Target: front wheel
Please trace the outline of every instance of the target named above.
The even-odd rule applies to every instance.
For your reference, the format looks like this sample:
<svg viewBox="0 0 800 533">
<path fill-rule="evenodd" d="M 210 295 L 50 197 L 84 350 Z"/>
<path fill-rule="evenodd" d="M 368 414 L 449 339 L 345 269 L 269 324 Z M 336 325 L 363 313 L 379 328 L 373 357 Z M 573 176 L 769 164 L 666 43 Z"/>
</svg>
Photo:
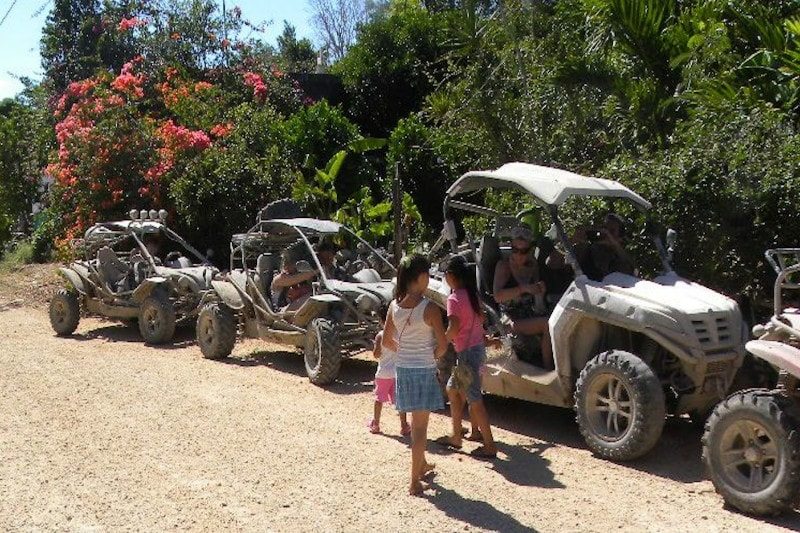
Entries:
<svg viewBox="0 0 800 533">
<path fill-rule="evenodd" d="M 792 400 L 778 393 L 762 389 L 755 389 L 735 393 L 719 404 L 708 419 L 703 437 L 703 464 L 716 489 L 730 505 L 743 512 L 758 515 L 771 515 L 790 510 L 800 492 L 800 440 L 798 411 Z"/>
<path fill-rule="evenodd" d="M 338 375 L 341 364 L 340 344 L 335 322 L 325 318 L 317 318 L 311 322 L 307 331 L 304 355 L 304 360 L 307 374 L 311 382 L 316 385 L 325 385 L 331 383 Z"/>
<path fill-rule="evenodd" d="M 64 336 L 71 335 L 77 328 L 80 318 L 80 307 L 78 297 L 75 293 L 66 289 L 61 289 L 52 297 L 49 308 L 49 317 L 52 328 L 58 336 Z"/>
<path fill-rule="evenodd" d="M 199 313 L 196 326 L 196 337 L 203 356 L 208 359 L 222 359 L 230 355 L 234 346 L 236 338 L 236 321 L 231 309 L 223 304 L 211 303 L 204 306 Z"/>
<path fill-rule="evenodd" d="M 638 357 L 628 352 L 613 350 L 599 355 L 590 360 L 581 372 L 576 385 L 575 406 L 579 428 L 589 448 L 598 455 L 611 460 L 626 461 L 641 457 L 653 448 L 660 437 L 664 425 L 666 413 L 664 394 L 659 379 L 648 365 Z"/>
<path fill-rule="evenodd" d="M 148 297 L 143 302 L 140 307 L 138 321 L 139 329 L 142 336 L 147 343 L 154 344 L 162 344 L 171 340 L 174 334 L 176 323 L 176 316 L 174 307 L 166 293 L 160 290 L 156 290 Z"/>
</svg>

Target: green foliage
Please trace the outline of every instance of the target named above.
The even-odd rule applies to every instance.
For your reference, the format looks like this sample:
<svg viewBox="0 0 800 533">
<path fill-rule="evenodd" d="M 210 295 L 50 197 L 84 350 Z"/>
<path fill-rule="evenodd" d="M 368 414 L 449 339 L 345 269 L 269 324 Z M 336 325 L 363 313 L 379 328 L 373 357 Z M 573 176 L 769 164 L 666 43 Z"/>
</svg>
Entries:
<svg viewBox="0 0 800 533">
<path fill-rule="evenodd" d="M 278 124 L 281 118 L 270 107 L 256 107 L 251 104 L 243 104 L 232 111 L 230 118 L 236 126 L 223 142 L 215 144 L 184 166 L 169 185 L 169 196 L 174 204 L 179 225 L 185 235 L 199 246 L 213 248 L 219 258 L 226 256 L 228 243 L 232 234 L 242 232 L 253 225 L 257 211 L 270 202 L 287 196 L 294 175 L 281 149 L 283 138 Z"/>
<path fill-rule="evenodd" d="M 348 98 L 348 114 L 367 135 L 386 136 L 400 119 L 421 107 L 425 97 L 430 93 L 443 74 L 443 66 L 445 15 L 432 13 L 420 8 L 408 7 L 404 9 L 391 9 L 387 16 L 377 18 L 361 27 L 357 42 L 349 50 L 346 56 L 333 67 L 332 72 L 341 76 Z"/>
<path fill-rule="evenodd" d="M 795 205 L 800 192 L 800 140 L 792 125 L 780 112 L 763 105 L 751 109 L 733 104 L 724 109 L 698 110 L 692 119 L 679 126 L 670 151 L 654 151 L 644 156 L 622 155 L 601 170 L 605 176 L 623 181 L 649 199 L 664 224 L 679 232 L 679 251 L 676 258 L 678 270 L 691 278 L 699 279 L 730 294 L 746 294 L 753 297 L 769 298 L 769 272 L 763 261 L 763 250 L 778 246 L 796 246 L 800 239 L 800 214 Z"/>
<path fill-rule="evenodd" d="M 296 28 L 284 20 L 284 28 L 282 33 L 277 38 L 278 53 L 284 67 L 293 72 L 312 72 L 316 64 L 316 54 L 312 43 L 308 38 L 298 39 L 296 33 Z"/>
<path fill-rule="evenodd" d="M 35 249 L 33 244 L 28 241 L 20 241 L 0 258 L 0 271 L 6 271 L 18 269 L 23 266 L 34 262 L 35 258 Z"/>
</svg>

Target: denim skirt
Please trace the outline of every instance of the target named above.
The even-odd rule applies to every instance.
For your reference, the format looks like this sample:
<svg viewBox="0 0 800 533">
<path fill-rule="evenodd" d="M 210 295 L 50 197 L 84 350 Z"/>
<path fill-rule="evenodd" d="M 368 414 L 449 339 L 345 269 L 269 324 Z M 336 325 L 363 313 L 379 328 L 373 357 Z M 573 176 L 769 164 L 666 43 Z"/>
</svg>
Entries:
<svg viewBox="0 0 800 533">
<path fill-rule="evenodd" d="M 397 366 L 396 371 L 396 409 L 401 412 L 424 411 L 435 411 L 445 408 L 441 388 L 436 376 L 436 368 L 405 368 Z"/>
</svg>

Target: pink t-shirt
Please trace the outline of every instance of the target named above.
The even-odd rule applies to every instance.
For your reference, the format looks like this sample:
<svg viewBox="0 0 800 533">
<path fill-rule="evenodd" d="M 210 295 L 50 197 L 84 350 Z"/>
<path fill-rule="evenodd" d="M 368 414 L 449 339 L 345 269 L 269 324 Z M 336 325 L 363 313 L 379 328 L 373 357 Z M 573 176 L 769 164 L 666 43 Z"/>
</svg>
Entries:
<svg viewBox="0 0 800 533">
<path fill-rule="evenodd" d="M 448 296 L 447 303 L 447 313 L 448 317 L 454 316 L 458 318 L 460 328 L 458 334 L 453 342 L 456 351 L 460 352 L 477 345 L 483 344 L 484 340 L 484 330 L 480 315 L 476 314 L 471 305 L 467 291 L 464 289 L 457 289 Z"/>
</svg>

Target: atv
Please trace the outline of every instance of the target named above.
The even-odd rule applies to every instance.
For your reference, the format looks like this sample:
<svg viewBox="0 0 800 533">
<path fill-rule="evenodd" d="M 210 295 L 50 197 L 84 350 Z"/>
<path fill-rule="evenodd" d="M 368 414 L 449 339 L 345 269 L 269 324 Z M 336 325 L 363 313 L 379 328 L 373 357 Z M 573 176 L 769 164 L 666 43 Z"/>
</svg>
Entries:
<svg viewBox="0 0 800 533">
<path fill-rule="evenodd" d="M 736 392 L 716 406 L 707 421 L 702 441 L 703 447 L 702 457 L 706 470 L 716 489 L 728 504 L 743 512 L 756 515 L 773 515 L 790 510 L 800 502 L 800 381 L 800 309 L 783 304 L 784 291 L 800 289 L 796 274 L 800 271 L 800 248 L 770 249 L 764 255 L 777 274 L 774 289 L 773 315 L 766 324 L 754 326 L 753 331 L 754 339 L 745 344 L 747 351 L 780 371 L 777 388 L 758 388 Z"/>
<path fill-rule="evenodd" d="M 146 342 L 152 344 L 166 343 L 172 339 L 177 321 L 192 318 L 197 315 L 203 295 L 211 286 L 211 281 L 218 272 L 205 257 L 166 225 L 167 211 L 132 211 L 130 220 L 97 223 L 86 231 L 83 238 L 73 242 L 74 247 L 84 258 L 59 269 L 59 273 L 67 282 L 67 286 L 56 293 L 51 300 L 49 309 L 50 323 L 58 336 L 71 335 L 78 326 L 82 307 L 85 313 L 138 324 L 138 329 Z"/>
<path fill-rule="evenodd" d="M 487 364 L 482 386 L 486 393 L 576 410 L 580 430 L 589 448 L 600 457 L 620 461 L 636 459 L 651 450 L 661 436 L 666 414 L 704 416 L 727 392 L 744 356 L 744 326 L 738 305 L 729 298 L 678 276 L 670 265 L 676 232 L 666 232 L 669 248 L 665 247 L 655 223 L 647 217 L 651 203 L 619 183 L 525 163 L 508 163 L 495 170 L 467 172 L 448 189 L 444 201 L 445 224 L 442 234 L 430 251 L 430 259 L 440 265 L 429 287 L 429 297 L 443 307 L 449 290 L 444 279 L 442 265 L 454 254 L 462 254 L 475 265 L 477 282 L 487 317 L 487 331 L 499 341 L 487 348 Z M 493 287 L 496 264 L 511 255 L 511 230 L 526 221 L 533 226 L 535 257 L 546 285 L 546 293 L 524 305 L 546 319 L 552 344 L 554 370 L 543 367 L 540 338 L 514 334 L 505 309 L 494 300 Z M 579 245 L 567 233 L 563 210 L 603 202 L 621 203 L 643 221 L 644 231 L 638 237 L 651 253 L 653 276 L 646 280 L 635 271 L 623 273 L 595 263 L 599 254 L 585 252 L 600 249 L 602 231 L 581 230 L 590 240 Z M 519 212 L 508 213 L 497 206 L 520 206 Z M 543 232 L 548 217 L 553 223 Z"/>
<path fill-rule="evenodd" d="M 243 326 L 243 335 L 297 348 L 303 351 L 306 372 L 311 382 L 317 385 L 330 384 L 337 376 L 343 359 L 371 348 L 393 295 L 395 269 L 382 255 L 347 227 L 333 221 L 299 217 L 299 211 L 283 205 L 277 216 L 290 215 L 286 218 L 277 218 L 272 204 L 260 212 L 256 224 L 245 233 L 234 235 L 231 242 L 230 271 L 224 280 L 214 280 L 197 320 L 197 340 L 204 358 L 215 359 L 227 357 L 233 349 L 239 323 Z M 309 273 L 307 292 L 298 298 L 297 287 L 278 287 L 274 280 L 290 266 L 295 273 Z M 320 248 L 325 246 L 330 254 L 335 246 L 334 264 L 322 264 Z"/>
</svg>

